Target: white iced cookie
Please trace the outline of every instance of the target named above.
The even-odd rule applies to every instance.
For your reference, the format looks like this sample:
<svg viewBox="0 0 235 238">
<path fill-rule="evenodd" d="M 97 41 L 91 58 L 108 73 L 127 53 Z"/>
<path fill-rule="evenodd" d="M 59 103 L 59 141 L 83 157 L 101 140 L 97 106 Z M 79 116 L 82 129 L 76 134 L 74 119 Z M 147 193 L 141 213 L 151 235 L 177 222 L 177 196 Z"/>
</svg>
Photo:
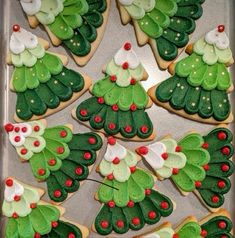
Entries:
<svg viewBox="0 0 235 238">
<path fill-rule="evenodd" d="M 28 15 L 34 15 L 40 11 L 41 5 L 41 3 L 42 5 L 41 0 L 20 0 L 20 2 L 23 8 L 24 12 Z"/>
</svg>

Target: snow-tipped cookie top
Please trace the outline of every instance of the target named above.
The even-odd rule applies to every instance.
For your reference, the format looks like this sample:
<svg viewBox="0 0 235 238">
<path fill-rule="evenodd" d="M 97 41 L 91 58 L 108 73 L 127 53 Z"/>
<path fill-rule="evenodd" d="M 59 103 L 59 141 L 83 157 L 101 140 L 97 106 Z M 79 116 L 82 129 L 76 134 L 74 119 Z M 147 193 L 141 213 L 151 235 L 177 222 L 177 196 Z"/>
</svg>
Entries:
<svg viewBox="0 0 235 238">
<path fill-rule="evenodd" d="M 20 2 L 22 6 L 25 13 L 29 15 L 33 15 L 39 12 L 41 7 L 41 0 L 20 0 Z"/>
</svg>

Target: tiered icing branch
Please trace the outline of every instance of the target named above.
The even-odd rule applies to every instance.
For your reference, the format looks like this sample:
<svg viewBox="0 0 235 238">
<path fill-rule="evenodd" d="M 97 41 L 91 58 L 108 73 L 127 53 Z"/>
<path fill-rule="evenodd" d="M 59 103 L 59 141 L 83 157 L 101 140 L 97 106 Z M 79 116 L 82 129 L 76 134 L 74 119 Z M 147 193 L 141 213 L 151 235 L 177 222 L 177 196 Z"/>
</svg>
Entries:
<svg viewBox="0 0 235 238">
<path fill-rule="evenodd" d="M 100 130 L 107 134 L 127 139 L 138 140 L 151 140 L 155 136 L 152 123 L 148 115 L 145 111 L 146 107 L 151 107 L 152 103 L 140 82 L 148 77 L 140 61 L 132 48 L 131 43 L 126 43 L 116 54 L 112 60 L 107 65 L 105 69 L 105 77 L 93 85 L 91 92 L 94 96 L 81 103 L 72 114 L 78 120 L 95 130 Z"/>
<path fill-rule="evenodd" d="M 57 126 L 50 128 L 46 128 L 45 121 L 35 121 L 31 122 L 18 124 L 7 124 L 5 128 L 9 135 L 10 142 L 16 149 L 17 153 L 21 160 L 29 162 L 34 176 L 37 180 L 46 182 L 50 199 L 56 202 L 62 202 L 67 198 L 69 194 L 73 193 L 79 189 L 80 183 L 88 177 L 89 173 L 89 167 L 95 163 L 98 152 L 102 145 L 102 138 L 98 135 L 94 133 L 73 134 L 70 126 Z"/>
<path fill-rule="evenodd" d="M 93 227 L 100 235 L 107 235 L 113 232 L 121 234 L 128 232 L 129 229 L 134 230 L 139 230 L 144 227 L 145 224 L 156 224 L 163 217 L 169 216 L 173 210 L 173 203 L 169 198 L 153 189 L 154 185 L 154 179 L 151 174 L 141 169 L 136 167 L 138 160 L 138 155 L 128 150 L 117 142 L 113 137 L 109 137 L 107 150 L 105 155 L 99 166 L 99 172 L 105 177 L 104 184 L 100 186 L 96 198 L 103 204 L 101 209 L 95 220 L 94 227 Z"/>
<path fill-rule="evenodd" d="M 192 0 L 188 1 L 182 0 L 147 0 L 143 1 L 135 0 L 117 0 L 123 24 L 126 24 L 132 20 L 136 33 L 138 42 L 141 46 L 149 42 L 155 55 L 158 63 L 161 68 L 166 69 L 171 62 L 175 60 L 180 52 L 189 42 L 189 37 L 194 31 L 196 27 L 195 21 L 201 17 L 203 12 L 201 5 L 205 0 Z"/>
<path fill-rule="evenodd" d="M 32 27 L 36 27 L 40 23 L 44 25 L 54 45 L 58 45 L 62 43 L 73 55 L 76 62 L 80 65 L 85 65 L 92 56 L 93 55 L 101 40 L 106 26 L 110 5 L 110 0 L 72 0 L 74 1 L 66 0 L 50 0 L 52 1 L 44 0 L 35 0 L 31 1 L 25 0 L 20 0 L 22 6 L 24 11 L 28 16 L 29 23 Z"/>
<path fill-rule="evenodd" d="M 88 229 L 80 225 L 72 223 L 68 221 L 61 217 L 65 210 L 61 207 L 53 206 L 40 200 L 40 199 L 44 192 L 43 191 L 24 184 L 12 178 L 7 178 L 5 181 L 5 187 L 4 198 L 2 208 L 3 215 L 7 217 L 8 219 L 6 223 L 5 233 L 4 237 L 9 238 L 33 238 L 44 238 L 48 237 L 53 238 L 83 238 L 87 237 L 89 232 Z"/>
<path fill-rule="evenodd" d="M 176 65 L 172 65 L 171 70 L 173 77 L 169 78 L 158 85 L 150 89 L 149 94 L 154 102 L 170 111 L 190 119 L 209 123 L 218 124 L 222 122 L 226 123 L 230 123 L 233 119 L 230 102 L 227 94 L 233 90 L 233 86 L 230 73 L 227 69 L 227 67 L 234 63 L 232 53 L 229 47 L 229 39 L 224 31 L 225 29 L 222 24 L 215 29 L 208 33 L 194 44 L 188 47 L 188 51 L 191 55 L 179 61 Z M 172 70 L 174 66 L 176 67 Z"/>
<path fill-rule="evenodd" d="M 171 223 L 165 223 L 161 226 L 155 229 L 155 231 L 142 235 L 133 238 L 233 238 L 232 231 L 233 226 L 230 215 L 226 210 L 222 209 L 216 213 L 208 215 L 208 216 L 199 222 L 197 220 L 195 217 L 188 217 L 180 224 L 173 230 Z"/>
<path fill-rule="evenodd" d="M 209 209 L 216 212 L 224 203 L 224 195 L 231 189 L 231 182 L 229 178 L 234 173 L 234 166 L 231 160 L 234 150 L 232 143 L 233 137 L 231 132 L 227 129 L 219 126 L 204 137 L 197 133 L 190 133 L 178 142 L 171 138 L 167 138 L 147 146 L 143 146 L 137 149 L 137 152 L 142 155 L 154 170 L 157 176 L 161 179 L 171 178 L 180 191 L 185 195 L 190 192 L 195 192 Z"/>
<path fill-rule="evenodd" d="M 91 84 L 91 80 L 87 77 L 83 76 L 77 72 L 67 68 L 62 64 L 65 63 L 64 57 L 50 53 L 44 49 L 44 45 L 48 49 L 48 45 L 43 41 L 31 33 L 25 30 L 18 25 L 14 25 L 10 43 L 10 53 L 8 63 L 12 63 L 14 67 L 10 85 L 11 90 L 17 94 L 16 110 L 15 119 L 17 121 L 38 119 L 56 112 L 62 109 L 78 98 L 88 89 Z"/>
</svg>

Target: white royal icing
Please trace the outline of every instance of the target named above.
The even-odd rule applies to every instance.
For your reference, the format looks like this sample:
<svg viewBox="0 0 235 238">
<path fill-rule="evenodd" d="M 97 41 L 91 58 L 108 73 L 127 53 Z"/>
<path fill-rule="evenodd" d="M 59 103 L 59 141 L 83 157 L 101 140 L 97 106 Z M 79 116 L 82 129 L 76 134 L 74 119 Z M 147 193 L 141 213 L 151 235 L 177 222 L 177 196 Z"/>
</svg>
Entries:
<svg viewBox="0 0 235 238">
<path fill-rule="evenodd" d="M 42 5 L 41 0 L 20 0 L 20 2 L 22 6 L 25 13 L 29 15 L 34 15 L 40 11 L 41 5 L 41 3 Z"/>
<path fill-rule="evenodd" d="M 120 144 L 116 142 L 115 145 L 112 145 L 108 144 L 106 152 L 104 156 L 104 159 L 107 161 L 111 162 L 117 157 L 121 160 L 125 158 L 127 154 L 127 152 L 126 148 L 121 145 Z"/>
<path fill-rule="evenodd" d="M 226 33 L 224 32 L 219 32 L 217 28 L 207 33 L 205 37 L 205 41 L 209 44 L 214 45 L 219 49 L 223 50 L 228 48 L 230 43 L 229 40 L 229 39 Z"/>
<path fill-rule="evenodd" d="M 30 32 L 29 32 L 22 28 L 19 28 L 21 29 L 17 32 L 13 32 L 11 36 L 10 43 L 10 48 L 11 52 L 15 54 L 19 54 L 23 52 L 26 49 L 32 49 L 36 48 L 38 44 L 38 40 L 36 36 Z"/>
<path fill-rule="evenodd" d="M 24 192 L 24 187 L 20 184 L 14 180 L 13 181 L 13 185 L 11 186 L 6 186 L 5 189 L 4 193 L 4 197 L 7 202 L 11 202 L 14 201 L 14 197 L 17 196 L 22 196 Z"/>
<path fill-rule="evenodd" d="M 135 0 L 119 0 L 119 2 L 123 5 L 127 6 L 132 4 L 134 1 Z"/>
<path fill-rule="evenodd" d="M 126 61 L 129 65 L 130 70 L 131 69 L 135 69 L 139 66 L 140 62 L 139 58 L 138 57 L 132 48 L 129 50 L 125 50 L 123 46 L 116 54 L 114 57 L 114 61 L 118 66 L 122 66 Z"/>
</svg>

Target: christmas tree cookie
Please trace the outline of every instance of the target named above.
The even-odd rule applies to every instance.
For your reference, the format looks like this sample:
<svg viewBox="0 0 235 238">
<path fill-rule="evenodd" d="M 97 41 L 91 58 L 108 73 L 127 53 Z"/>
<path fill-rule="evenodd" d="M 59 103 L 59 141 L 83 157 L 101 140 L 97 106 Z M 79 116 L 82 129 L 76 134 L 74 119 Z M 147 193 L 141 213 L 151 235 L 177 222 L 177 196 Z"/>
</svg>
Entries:
<svg viewBox="0 0 235 238">
<path fill-rule="evenodd" d="M 153 169 L 159 179 L 165 179 L 170 178 L 184 195 L 186 195 L 190 192 L 194 192 L 200 199 L 207 208 L 214 212 L 218 210 L 224 203 L 225 198 L 224 196 L 231 188 L 231 182 L 229 178 L 234 173 L 234 166 L 231 160 L 234 153 L 234 149 L 232 144 L 233 136 L 229 130 L 223 127 L 218 127 L 211 131 L 208 135 L 204 136 L 194 132 L 187 135 L 179 141 L 167 137 L 150 145 L 139 147 L 136 151 L 145 158 L 145 159 Z"/>
<path fill-rule="evenodd" d="M 160 68 L 166 69 L 172 61 L 174 61 L 181 52 L 184 47 L 188 44 L 190 36 L 194 31 L 196 27 L 195 21 L 201 17 L 203 13 L 202 4 L 204 0 L 146 0 L 142 1 L 138 0 L 117 0 L 117 2 L 123 24 L 133 23 L 139 45 L 144 45 L 149 43 L 152 49 Z"/>
<path fill-rule="evenodd" d="M 138 155 L 128 150 L 117 142 L 115 138 L 109 136 L 107 150 L 102 161 L 101 162 L 98 169 L 101 175 L 105 177 L 105 178 L 96 195 L 96 199 L 103 203 L 102 207 L 94 222 L 93 229 L 100 234 L 106 236 L 112 232 L 120 234 L 126 233 L 129 229 L 134 230 L 139 230 L 143 228 L 145 224 L 156 224 L 163 217 L 169 216 L 173 211 L 173 203 L 169 198 L 153 189 L 155 180 L 152 175 L 146 171 L 136 167 L 138 160 L 140 159 Z"/>
<path fill-rule="evenodd" d="M 67 57 L 45 51 L 50 45 L 45 41 L 36 37 L 36 36 L 17 25 L 13 25 L 13 32 L 10 41 L 10 52 L 8 56 L 7 62 L 13 65 L 14 69 L 12 75 L 10 85 L 11 90 L 17 94 L 16 111 L 14 118 L 17 121 L 35 120 L 52 114 L 64 108 L 80 97 L 89 87 L 91 84 L 91 79 L 88 77 L 65 67 L 67 63 Z"/>
<path fill-rule="evenodd" d="M 232 53 L 229 47 L 229 39 L 224 31 L 225 27 L 221 25 L 215 29 L 208 33 L 194 44 L 189 46 L 187 51 L 190 55 L 180 61 L 176 64 L 171 65 L 170 72 L 173 76 L 154 87 L 149 90 L 149 94 L 155 103 L 181 116 L 194 120 L 213 124 L 226 123 L 232 122 L 233 118 L 231 110 L 231 106 L 229 101 L 228 94 L 233 90 L 233 86 L 231 76 L 227 68 L 234 63 Z"/>
<path fill-rule="evenodd" d="M 29 161 L 34 177 L 39 181 L 44 181 L 47 183 L 48 193 L 51 200 L 58 203 L 63 202 L 72 193 L 78 190 L 82 182 L 87 178 L 92 167 L 96 160 L 99 151 L 102 146 L 102 139 L 97 133 L 72 134 L 72 125 L 64 125 L 47 128 L 44 120 L 37 121 L 15 124 L 8 124 L 4 126 L 9 135 L 10 143 L 14 146 L 21 161 Z"/>
<path fill-rule="evenodd" d="M 233 224 L 232 223 L 230 214 L 226 210 L 222 209 L 217 212 L 209 215 L 203 219 L 199 223 L 195 217 L 191 216 L 187 218 L 180 224 L 174 229 L 171 224 L 167 222 L 153 231 L 133 238 L 233 238 L 232 231 Z"/>
<path fill-rule="evenodd" d="M 88 237 L 89 233 L 88 229 L 85 227 L 75 223 L 71 223 L 71 222 L 62 217 L 66 210 L 62 207 L 54 206 L 50 204 L 40 200 L 44 193 L 42 189 L 35 188 L 20 182 L 15 179 L 9 177 L 5 181 L 5 187 L 4 198 L 2 208 L 3 215 L 8 218 L 5 228 L 5 238 L 50 238 L 66 238 L 64 237 L 73 238 L 83 238 Z"/>
<path fill-rule="evenodd" d="M 152 123 L 145 109 L 152 106 L 152 102 L 140 82 L 142 80 L 146 80 L 148 76 L 137 56 L 133 50 L 130 43 L 126 43 L 115 55 L 113 59 L 108 63 L 104 71 L 105 73 L 105 77 L 94 84 L 90 91 L 94 96 L 81 103 L 72 113 L 73 117 L 93 129 L 101 131 L 108 135 L 131 140 L 152 140 L 155 136 Z"/>
<path fill-rule="evenodd" d="M 35 0 L 31 1 L 27 0 L 20 0 L 21 5 L 28 18 L 29 23 L 31 27 L 35 28 L 40 24 L 42 24 L 50 37 L 53 44 L 57 46 L 61 44 L 70 51 L 78 65 L 83 66 L 89 61 L 95 52 L 101 41 L 106 27 L 110 8 L 110 0 L 49 0 Z"/>
</svg>

